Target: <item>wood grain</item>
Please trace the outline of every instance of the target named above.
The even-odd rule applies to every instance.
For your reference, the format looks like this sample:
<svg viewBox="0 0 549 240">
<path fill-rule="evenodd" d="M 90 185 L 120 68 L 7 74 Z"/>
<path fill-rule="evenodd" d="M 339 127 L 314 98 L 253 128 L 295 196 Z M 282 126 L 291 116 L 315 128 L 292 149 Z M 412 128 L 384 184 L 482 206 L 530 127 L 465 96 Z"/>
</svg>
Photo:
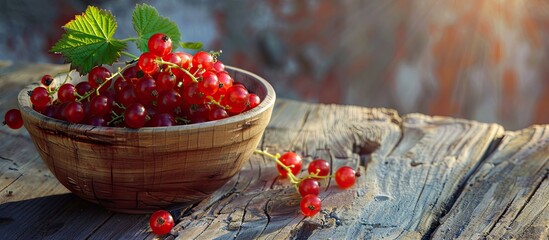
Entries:
<svg viewBox="0 0 549 240">
<path fill-rule="evenodd" d="M 445 117 L 434 117 L 417 114 L 400 116 L 394 110 L 365 108 L 354 106 L 312 104 L 281 99 L 275 103 L 271 120 L 258 147 L 274 152 L 295 151 L 304 156 L 304 165 L 318 157 L 326 159 L 335 167 L 346 165 L 357 167 L 362 174 L 355 186 L 348 190 L 340 190 L 331 182 L 323 182 L 321 196 L 323 209 L 316 217 L 306 218 L 299 213 L 299 199 L 294 188 L 284 179 L 279 178 L 273 161 L 253 154 L 243 168 L 220 189 L 203 201 L 174 212 L 177 224 L 172 234 L 160 238 L 194 239 L 426 239 L 549 239 L 549 189 L 547 177 L 549 170 L 549 125 L 534 126 L 518 131 L 505 131 L 498 125 Z M 148 215 L 131 215 L 114 213 L 80 199 L 72 194 L 55 179 L 40 158 L 26 130 L 15 131 L 0 126 L 0 239 L 73 238 L 103 239 L 108 238 L 129 238 L 150 239 L 157 238 L 147 228 Z M 4 111 L 15 106 L 16 91 L 45 73 L 59 71 L 66 65 L 0 64 L 0 93 L 0 110 Z"/>
<path fill-rule="evenodd" d="M 470 178 L 463 192 L 434 234 L 434 238 L 443 238 L 447 239 L 460 238 L 515 239 L 549 239 L 549 233 L 549 126 L 534 126 L 517 132 L 507 132 L 497 150 L 483 163 L 474 176 Z"/>
</svg>

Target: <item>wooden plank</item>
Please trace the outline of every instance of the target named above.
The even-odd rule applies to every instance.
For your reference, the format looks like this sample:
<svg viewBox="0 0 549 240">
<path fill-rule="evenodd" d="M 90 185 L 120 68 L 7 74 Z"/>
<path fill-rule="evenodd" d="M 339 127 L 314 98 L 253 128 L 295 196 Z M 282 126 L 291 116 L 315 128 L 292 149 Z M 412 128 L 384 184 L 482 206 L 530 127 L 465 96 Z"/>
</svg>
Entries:
<svg viewBox="0 0 549 240">
<path fill-rule="evenodd" d="M 549 239 L 549 233 L 549 126 L 535 126 L 519 131 L 506 133 L 499 148 L 494 152 L 468 182 L 453 208 L 445 217 L 433 236 L 437 239 L 450 239 L 459 238 L 464 239 L 475 238 L 498 239 Z"/>
<path fill-rule="evenodd" d="M 315 229 L 310 238 L 359 239 L 377 239 L 381 238 L 400 239 L 416 239 L 428 237 L 438 220 L 453 203 L 454 197 L 466 180 L 477 167 L 485 152 L 493 140 L 504 132 L 501 126 L 457 119 L 438 117 L 430 117 L 418 114 L 410 114 L 403 118 L 403 137 L 397 147 L 386 157 L 376 152 L 368 163 L 365 175 L 363 189 L 358 188 L 354 189 L 356 197 L 348 201 L 348 205 L 337 201 L 333 206 L 344 206 L 345 210 L 337 213 L 338 218 L 344 223 L 337 228 L 327 228 Z M 320 223 L 316 217 L 312 222 Z"/>
<path fill-rule="evenodd" d="M 254 155 L 247 166 L 219 192 L 224 194 L 215 195 L 196 206 L 188 216 L 184 216 L 175 229 L 181 239 L 197 238 L 202 239 L 250 239 L 254 238 L 273 239 L 302 238 L 309 233 L 300 230 L 304 224 L 308 226 L 308 220 L 301 215 L 299 208 L 300 198 L 293 187 L 284 179 L 279 179 L 274 162 Z M 305 165 L 316 157 L 322 157 L 331 162 L 333 166 L 348 164 L 357 167 L 368 153 L 377 149 L 381 153 L 388 154 L 400 139 L 399 118 L 395 111 L 384 109 L 369 109 L 351 106 L 321 105 L 300 103 L 292 101 L 281 100 L 277 102 L 271 121 L 260 146 L 274 153 L 291 150 L 305 156 Z M 354 198 L 356 191 L 343 191 L 334 186 L 325 184 L 321 197 L 327 205 L 321 216 L 334 216 L 343 210 L 338 208 Z M 364 181 L 358 180 L 357 189 L 364 187 Z"/>
</svg>

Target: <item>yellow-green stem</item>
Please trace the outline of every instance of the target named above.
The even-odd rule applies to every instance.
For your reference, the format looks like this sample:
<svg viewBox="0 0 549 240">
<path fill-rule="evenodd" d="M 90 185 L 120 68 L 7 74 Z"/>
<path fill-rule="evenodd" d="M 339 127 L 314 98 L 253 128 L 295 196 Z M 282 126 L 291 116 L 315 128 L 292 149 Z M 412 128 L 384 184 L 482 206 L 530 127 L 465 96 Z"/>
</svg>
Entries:
<svg viewBox="0 0 549 240">
<path fill-rule="evenodd" d="M 181 70 L 191 78 L 194 83 L 198 82 L 198 81 L 194 75 L 192 74 L 187 70 L 183 68 L 176 64 L 162 60 L 157 60 L 159 59 L 155 60 L 155 63 L 160 64 L 167 65 L 171 68 L 176 68 Z"/>
<path fill-rule="evenodd" d="M 296 189 L 297 187 L 297 185 L 300 181 L 292 172 L 290 167 L 284 164 L 279 160 L 280 156 L 279 154 L 274 155 L 267 152 L 255 148 L 254 153 L 262 155 L 268 157 L 272 159 L 280 166 L 286 171 L 287 171 L 287 175 L 291 183 L 295 185 Z"/>
</svg>

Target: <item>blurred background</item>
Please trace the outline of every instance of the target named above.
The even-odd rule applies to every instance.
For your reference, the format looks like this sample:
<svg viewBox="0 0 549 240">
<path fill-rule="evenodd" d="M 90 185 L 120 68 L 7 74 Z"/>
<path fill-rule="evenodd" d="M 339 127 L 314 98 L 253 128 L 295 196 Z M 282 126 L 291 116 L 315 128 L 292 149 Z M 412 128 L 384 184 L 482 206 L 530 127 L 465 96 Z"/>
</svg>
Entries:
<svg viewBox="0 0 549 240">
<path fill-rule="evenodd" d="M 117 37 L 124 38 L 134 35 L 131 20 L 131 13 L 136 3 L 144 2 L 156 7 L 160 13 L 178 24 L 182 33 L 182 41 L 201 41 L 207 50 L 223 50 L 221 60 L 226 64 L 240 67 L 256 73 L 270 81 L 280 97 L 318 103 L 352 104 L 361 106 L 394 108 L 402 114 L 413 112 L 473 119 L 485 122 L 496 122 L 511 130 L 527 127 L 532 124 L 549 122 L 549 0 L 468 0 L 452 1 L 430 0 L 291 0 L 188 1 L 174 0 L 152 1 L 115 0 L 107 1 L 56 0 L 1 0 L 0 5 L 0 60 L 34 62 L 63 63 L 62 58 L 48 53 L 48 49 L 59 39 L 63 32 L 61 26 L 85 10 L 87 5 L 95 5 L 112 11 L 118 22 Z M 133 47 L 129 52 L 138 53 Z"/>
</svg>

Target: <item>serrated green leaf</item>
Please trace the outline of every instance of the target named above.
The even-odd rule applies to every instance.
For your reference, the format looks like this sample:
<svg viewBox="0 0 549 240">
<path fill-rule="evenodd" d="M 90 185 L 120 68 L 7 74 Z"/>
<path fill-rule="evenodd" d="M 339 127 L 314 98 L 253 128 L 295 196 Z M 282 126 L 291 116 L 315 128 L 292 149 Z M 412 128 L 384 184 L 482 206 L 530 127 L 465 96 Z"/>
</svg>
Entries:
<svg viewBox="0 0 549 240">
<path fill-rule="evenodd" d="M 180 42 L 181 47 L 187 49 L 198 50 L 202 48 L 203 46 L 204 45 L 200 42 Z"/>
<path fill-rule="evenodd" d="M 172 43 L 178 43 L 180 39 L 180 32 L 177 25 L 175 23 L 164 17 L 161 17 L 155 8 L 149 5 L 145 4 L 137 4 L 133 12 L 132 19 L 134 28 L 138 36 L 136 43 L 137 47 L 143 52 L 148 52 L 148 45 L 147 47 L 148 40 L 153 34 L 158 33 L 163 33 L 170 37 L 172 41 Z M 176 49 L 178 45 L 177 44 L 173 44 L 173 49 Z"/>
<path fill-rule="evenodd" d="M 66 32 L 61 38 L 49 51 L 63 55 L 67 63 L 71 63 L 71 69 L 76 69 L 83 75 L 88 73 L 93 67 L 103 64 L 111 64 L 119 58 L 122 50 L 126 48 L 126 43 L 113 38 L 117 25 L 115 18 L 110 12 L 90 5 L 82 15 L 77 15 L 75 19 L 63 26 Z"/>
</svg>

